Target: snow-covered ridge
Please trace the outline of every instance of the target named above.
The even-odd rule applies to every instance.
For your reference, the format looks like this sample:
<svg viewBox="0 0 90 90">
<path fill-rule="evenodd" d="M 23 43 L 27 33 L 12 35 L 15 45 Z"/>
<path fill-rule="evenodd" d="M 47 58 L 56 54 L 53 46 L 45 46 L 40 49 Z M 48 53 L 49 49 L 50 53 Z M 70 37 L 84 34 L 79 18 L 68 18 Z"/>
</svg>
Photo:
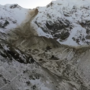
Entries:
<svg viewBox="0 0 90 90">
<path fill-rule="evenodd" d="M 44 36 L 48 37 L 52 38 L 51 37 L 55 39 L 62 44 L 73 46 L 77 46 L 81 45 L 85 46 L 90 44 L 90 31 L 89 27 L 90 23 L 90 1 L 88 0 L 67 0 L 69 1 L 65 0 L 57 0 L 52 2 L 48 5 L 46 7 L 42 7 L 38 8 L 39 12 L 35 19 L 34 18 L 34 23 L 36 24 L 38 29 L 36 30 L 38 31 L 40 36 Z M 41 33 L 39 32 L 42 31 Z"/>
<path fill-rule="evenodd" d="M 75 0 L 74 1 L 68 0 L 68 2 L 65 0 L 58 0 L 50 3 L 50 4 L 45 7 L 41 7 L 36 9 L 30 10 L 24 9 L 17 5 L 9 5 L 1 6 L 0 21 L 1 24 L 0 29 L 0 90 L 52 90 L 90 90 L 90 47 L 81 47 L 80 45 L 84 46 L 89 45 L 90 41 L 90 10 L 89 1 Z M 75 48 L 67 46 L 67 45 L 80 47 L 82 48 Z M 66 44 L 64 45 L 60 45 L 59 43 Z M 10 37 L 8 41 L 7 37 Z M 1 36 L 3 36 L 2 38 L 1 40 Z"/>
<path fill-rule="evenodd" d="M 37 8 L 39 12 L 33 20 L 32 25 L 34 29 L 38 34 L 40 36 L 44 36 L 48 38 L 52 38 L 59 42 L 60 43 L 65 45 L 76 46 L 86 46 L 90 44 L 90 28 L 89 30 L 90 24 L 90 1 L 88 0 L 69 0 L 55 0 L 57 1 L 53 1 L 45 7 L 39 7 Z M 12 29 L 16 28 L 21 25 L 22 22 L 27 23 L 24 21 L 29 19 L 28 18 L 32 19 L 30 15 L 30 18 L 29 16 L 27 17 L 28 13 L 29 14 L 30 10 L 28 9 L 23 8 L 16 4 L 12 5 L 6 5 L 4 6 L 0 5 L 0 34 L 2 33 L 6 33 L 10 31 Z M 32 23 L 31 22 L 28 21 L 28 24 Z M 32 31 L 33 33 L 33 30 Z"/>
<path fill-rule="evenodd" d="M 15 28 L 22 23 L 22 22 L 26 17 L 27 14 L 29 10 L 21 7 L 20 6 L 16 4 L 10 5 L 9 4 L 7 5 L 2 6 L 4 5 L 0 5 L 0 32 L 6 33 L 7 32 L 11 29 Z"/>
</svg>

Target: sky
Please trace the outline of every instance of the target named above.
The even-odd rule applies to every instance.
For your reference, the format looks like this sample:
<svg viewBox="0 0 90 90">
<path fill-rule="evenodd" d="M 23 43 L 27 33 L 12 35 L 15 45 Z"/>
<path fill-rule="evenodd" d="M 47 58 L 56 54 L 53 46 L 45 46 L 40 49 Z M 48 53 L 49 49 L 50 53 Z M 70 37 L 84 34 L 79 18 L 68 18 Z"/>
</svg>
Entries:
<svg viewBox="0 0 90 90">
<path fill-rule="evenodd" d="M 51 2 L 53 0 L 0 0 L 0 4 L 2 5 L 9 4 L 18 4 L 23 7 L 26 8 L 34 8 L 38 6 L 45 6 Z"/>
</svg>

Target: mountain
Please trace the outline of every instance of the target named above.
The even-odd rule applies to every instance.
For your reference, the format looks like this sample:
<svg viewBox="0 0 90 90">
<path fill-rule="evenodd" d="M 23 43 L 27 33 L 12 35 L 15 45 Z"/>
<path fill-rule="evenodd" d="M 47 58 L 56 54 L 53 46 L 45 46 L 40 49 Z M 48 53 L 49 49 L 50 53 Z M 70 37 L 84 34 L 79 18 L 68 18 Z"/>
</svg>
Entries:
<svg viewBox="0 0 90 90">
<path fill-rule="evenodd" d="M 90 90 L 90 55 L 89 57 L 90 51 L 90 46 L 89 48 L 90 40 L 90 34 L 89 25 L 90 19 L 89 15 L 90 11 L 90 1 L 86 0 L 68 0 L 68 2 L 65 0 L 56 0 L 58 1 L 53 1 L 45 7 L 38 7 L 34 9 L 25 9 L 16 4 L 10 5 L 3 5 L 5 6 L 0 5 L 0 12 L 1 10 L 0 17 L 0 90 Z"/>
<path fill-rule="evenodd" d="M 57 81 L 53 78 L 59 78 L 57 77 L 51 73 L 46 69 L 45 69 L 36 62 L 35 61 L 32 56 L 29 55 L 24 53 L 18 49 L 14 47 L 12 47 L 12 45 L 3 40 L 0 40 L 0 90 L 41 90 L 39 89 L 44 90 L 57 90 L 56 87 L 57 84 L 58 85 L 58 83 L 56 84 L 56 82 L 54 85 L 54 80 L 55 82 Z"/>
<path fill-rule="evenodd" d="M 80 1 L 75 0 L 71 1 L 73 0 L 56 0 L 58 1 L 54 1 L 49 4 L 45 7 L 42 7 L 38 8 L 39 12 L 39 14 L 35 17 L 34 22 L 37 26 L 38 28 L 39 26 L 38 32 L 42 31 L 42 32 L 38 34 L 41 36 L 51 37 L 55 39 L 60 43 L 65 45 L 74 46 L 85 46 L 90 44 L 90 31 L 89 27 L 90 21 L 90 7 L 89 3 L 90 3 L 88 0 L 78 0 Z"/>
</svg>

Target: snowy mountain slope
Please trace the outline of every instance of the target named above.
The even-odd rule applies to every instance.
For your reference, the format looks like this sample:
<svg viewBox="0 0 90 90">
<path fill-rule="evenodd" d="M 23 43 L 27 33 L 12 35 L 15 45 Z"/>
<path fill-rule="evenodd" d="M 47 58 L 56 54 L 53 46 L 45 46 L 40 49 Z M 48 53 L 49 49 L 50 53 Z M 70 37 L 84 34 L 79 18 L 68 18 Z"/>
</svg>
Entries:
<svg viewBox="0 0 90 90">
<path fill-rule="evenodd" d="M 88 0 L 72 0 L 74 1 L 70 0 L 57 0 L 52 2 L 48 5 L 46 7 L 42 7 L 38 8 L 39 12 L 35 19 L 34 19 L 33 23 L 35 26 L 35 24 L 37 25 L 36 28 L 39 35 L 42 36 L 50 37 L 55 39 L 62 44 L 73 46 L 85 45 L 89 45 L 90 43 L 90 31 L 89 27 L 90 23 L 90 1 Z"/>
<path fill-rule="evenodd" d="M 0 8 L 2 12 L 0 17 L 3 17 L 3 19 L 1 18 L 0 34 L 0 38 L 2 38 L 0 41 L 0 90 L 53 90 L 90 90 L 90 47 L 85 47 L 83 47 L 88 45 L 89 46 L 90 38 L 90 31 L 89 29 L 90 19 L 89 15 L 90 11 L 90 1 L 86 0 L 78 0 L 80 1 L 75 0 L 71 1 L 72 0 L 65 1 L 67 0 L 59 0 L 51 2 L 48 6 L 44 7 L 41 7 L 31 10 L 24 9 L 19 6 L 15 5 L 11 5 L 1 6 L 1 8 Z M 81 48 L 73 48 L 76 46 Z M 8 44 L 6 40 L 10 42 Z M 19 20 L 20 17 L 20 22 Z M 60 45 L 63 44 L 65 45 Z"/>
<path fill-rule="evenodd" d="M 30 26 L 30 23 L 31 21 L 38 12 L 38 10 L 36 9 L 30 10 L 32 9 L 25 9 L 16 4 L 12 5 L 9 5 L 1 6 L 0 10 L 1 8 L 0 19 L 0 38 L 2 38 L 2 39 L 11 41 L 11 39 L 13 39 L 12 41 L 18 39 L 18 37 L 25 37 L 29 36 L 33 34 L 35 35 L 37 34 L 35 30 L 34 31 L 32 26 Z"/>
<path fill-rule="evenodd" d="M 33 51 L 31 51 L 31 53 L 33 56 L 33 58 L 37 60 L 39 64 L 43 66 L 43 67 L 48 69 L 51 72 L 60 77 L 60 79 L 61 79 L 59 84 L 60 88 L 60 90 L 89 90 L 90 88 L 90 76 L 89 78 L 90 74 L 90 48 L 83 48 L 77 49 L 62 45 L 58 48 L 45 49 L 47 50 L 43 51 L 45 50 L 42 51 L 38 50 L 37 53 L 33 53 Z"/>
<path fill-rule="evenodd" d="M 49 48 L 49 47 L 45 50 L 32 49 L 30 52 L 27 52 L 27 51 L 24 53 L 10 44 L 11 43 L 8 43 L 4 40 L 0 40 L 0 90 L 22 90 L 89 90 L 90 88 L 90 66 L 90 48 L 86 48 L 76 49 L 66 46 L 62 45 L 58 48 Z"/>
<path fill-rule="evenodd" d="M 55 47 L 59 46 L 59 43 L 56 41 L 50 38 L 51 39 L 45 38 L 47 37 L 42 37 L 38 36 L 37 29 L 34 29 L 34 25 L 32 24 L 31 23 L 33 19 L 38 13 L 38 9 L 36 8 L 37 9 L 29 10 L 25 10 L 27 11 L 27 15 L 23 15 L 25 16 L 23 20 L 21 17 L 22 21 L 19 25 L 15 24 L 17 26 L 15 27 L 11 26 L 14 28 L 9 29 L 8 27 L 13 23 L 9 23 L 7 28 L 6 31 L 5 30 L 6 29 L 2 27 L 1 30 L 0 34 L 0 38 L 1 38 L 8 41 L 8 42 L 17 47 L 20 49 L 25 51 L 26 48 L 29 49 L 32 47 L 45 48 L 50 45 L 50 46 Z M 23 10 L 23 8 L 21 8 L 20 14 L 20 16 Z M 16 15 L 14 16 L 15 18 L 13 19 L 18 18 L 19 18 L 19 14 L 16 18 Z M 13 8 L 12 15 L 14 10 L 15 13 L 16 12 Z M 6 15 L 5 17 L 9 17 L 10 19 L 10 17 Z M 19 20 L 20 19 L 17 19 L 17 23 Z M 5 12 L 8 14 L 9 14 L 9 12 Z M 6 32 L 2 32 L 3 30 Z M 10 8 L 10 5 L 9 6 Z"/>
<path fill-rule="evenodd" d="M 57 79 L 59 80 L 59 78 L 51 73 L 46 69 L 45 69 L 42 67 L 37 63 L 35 61 L 32 57 L 33 56 L 28 55 L 24 53 L 18 49 L 14 47 L 5 41 L 4 40 L 0 40 L 0 90 L 59 90 L 58 85 L 59 87 L 59 81 L 56 80 Z"/>
<path fill-rule="evenodd" d="M 57 0 L 52 2 L 48 5 L 45 7 L 40 7 L 36 9 L 38 9 L 38 13 L 34 19 L 31 20 L 33 20 L 31 24 L 31 26 L 35 29 L 33 30 L 32 30 L 28 33 L 37 33 L 34 35 L 44 36 L 48 38 L 52 38 L 60 43 L 65 45 L 76 46 L 88 46 L 90 42 L 90 32 L 89 28 L 90 20 L 90 8 L 89 4 L 90 2 L 87 0 L 88 1 L 81 0 L 77 1 L 77 0 L 70 1 L 72 0 L 68 0 L 68 2 L 65 0 Z M 3 34 L 10 32 L 8 31 L 14 28 L 17 28 L 21 25 L 22 29 L 23 28 L 21 24 L 23 23 L 28 23 L 29 25 L 31 21 L 28 21 L 30 17 L 29 14 L 30 16 L 29 12 L 32 10 L 25 9 L 20 7 L 21 6 L 15 5 L 7 5 L 3 6 L 0 6 L 1 11 L 0 16 L 0 32 L 1 32 L 0 34 L 5 33 Z M 27 30 L 23 30 L 26 31 L 28 34 Z"/>
<path fill-rule="evenodd" d="M 10 29 L 15 28 L 22 23 L 25 18 L 26 17 L 29 10 L 27 9 L 25 9 L 16 4 L 12 5 L 3 5 L 5 6 L 1 5 L 0 6 L 0 32 L 7 33 Z"/>
</svg>

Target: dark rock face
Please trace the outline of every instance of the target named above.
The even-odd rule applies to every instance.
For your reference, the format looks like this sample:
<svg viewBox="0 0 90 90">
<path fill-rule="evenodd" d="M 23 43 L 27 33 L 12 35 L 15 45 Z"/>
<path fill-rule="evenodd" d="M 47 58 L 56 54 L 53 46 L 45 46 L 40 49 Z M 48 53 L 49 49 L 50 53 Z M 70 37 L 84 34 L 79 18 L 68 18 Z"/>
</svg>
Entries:
<svg viewBox="0 0 90 90">
<path fill-rule="evenodd" d="M 35 61 L 32 57 L 32 56 L 29 55 L 24 53 L 15 47 L 13 46 L 9 43 L 8 43 L 4 40 L 0 40 L 0 90 L 38 90 L 42 89 L 40 90 L 45 90 L 44 88 L 48 89 L 49 90 L 60 90 L 55 87 L 58 85 L 58 84 L 54 78 L 58 79 L 58 77 L 55 77 L 57 76 L 51 74 L 50 71 L 48 74 L 48 70 L 46 70 L 41 66 L 37 63 Z M 52 83 L 52 82 L 56 82 L 57 83 Z M 42 85 L 43 83 L 43 87 Z"/>
<path fill-rule="evenodd" d="M 14 4 L 9 7 L 12 9 L 21 7 L 17 4 Z"/>
<path fill-rule="evenodd" d="M 7 58 L 12 61 L 14 59 L 21 63 L 27 64 L 28 63 L 34 63 L 34 58 L 33 60 L 32 56 L 28 55 L 24 55 L 26 54 L 21 51 L 17 49 L 16 49 L 9 44 L 2 40 L 0 41 L 1 45 L 0 43 L 0 47 L 1 51 L 0 49 L 0 55 L 6 58 Z"/>
<path fill-rule="evenodd" d="M 6 19 L 4 23 L 1 23 L 0 21 L 0 28 L 5 28 L 9 23 Z"/>
<path fill-rule="evenodd" d="M 50 21 L 46 21 L 45 26 L 41 27 L 44 32 L 47 33 L 51 34 L 55 39 L 60 39 L 61 41 L 65 40 L 69 37 L 72 26 L 72 24 L 67 20 L 65 20 L 58 18 L 57 19 L 55 22 Z M 37 21 L 34 22 L 40 27 Z"/>
<path fill-rule="evenodd" d="M 68 38 L 70 34 L 69 32 L 63 32 L 65 31 L 61 32 L 60 36 L 61 40 L 64 40 Z"/>
<path fill-rule="evenodd" d="M 46 33 L 46 37 L 49 36 L 47 37 L 52 37 L 60 43 L 62 44 L 66 44 L 72 46 L 76 45 L 77 46 L 84 45 L 88 45 L 86 46 L 90 45 L 89 34 L 90 36 L 90 18 L 89 14 L 90 10 L 90 6 L 86 5 L 85 3 L 85 6 L 83 0 L 81 1 L 83 4 L 79 6 L 78 7 L 77 3 L 73 3 L 71 0 L 70 2 L 64 1 L 69 4 L 67 5 L 63 5 L 66 4 L 59 0 L 55 1 L 57 2 L 52 2 L 48 5 L 42 9 L 43 8 L 38 8 L 39 10 L 39 12 L 34 21 L 35 24 L 41 29 L 42 29 L 42 31 Z M 39 34 L 42 36 L 44 35 Z M 71 4 L 72 2 L 72 6 Z M 71 43 L 68 43 L 69 42 Z"/>
<path fill-rule="evenodd" d="M 51 29 L 55 32 L 59 30 L 64 29 L 70 26 L 70 22 L 67 20 L 59 19 L 59 17 L 56 21 L 56 22 L 53 23 L 49 21 L 46 21 L 46 27 L 49 29 Z"/>
<path fill-rule="evenodd" d="M 90 35 L 88 35 L 87 34 L 86 39 L 90 39 Z"/>
</svg>

